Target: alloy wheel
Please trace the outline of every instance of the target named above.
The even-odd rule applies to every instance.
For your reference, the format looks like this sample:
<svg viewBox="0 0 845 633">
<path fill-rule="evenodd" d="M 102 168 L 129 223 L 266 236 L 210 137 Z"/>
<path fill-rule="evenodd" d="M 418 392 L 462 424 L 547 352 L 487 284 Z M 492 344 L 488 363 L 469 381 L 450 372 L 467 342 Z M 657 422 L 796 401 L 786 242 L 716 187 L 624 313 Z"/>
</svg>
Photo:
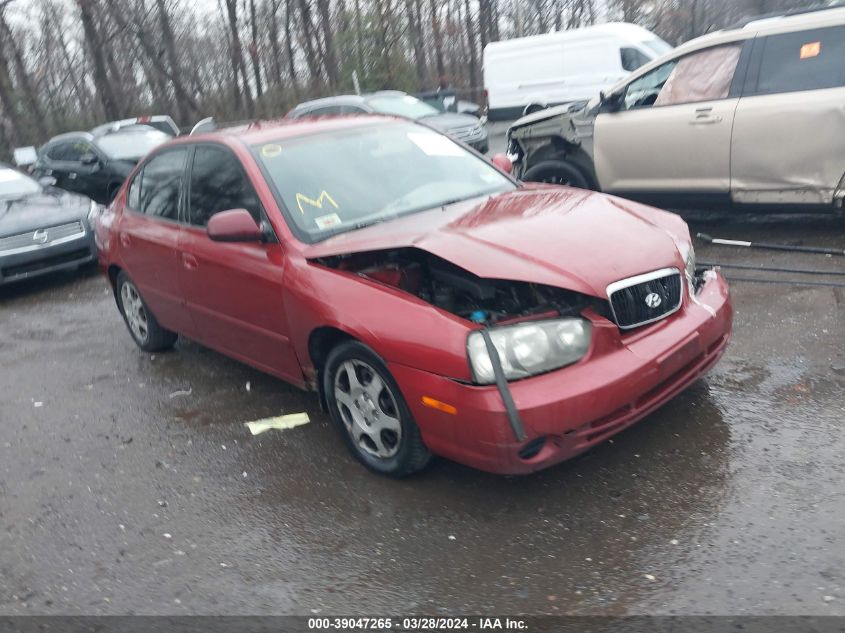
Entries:
<svg viewBox="0 0 845 633">
<path fill-rule="evenodd" d="M 142 300 L 137 290 L 133 284 L 129 282 L 125 282 L 121 288 L 121 301 L 125 317 L 131 331 L 137 340 L 142 343 L 146 342 L 149 335 L 148 316 Z"/>
<path fill-rule="evenodd" d="M 344 424 L 355 446 L 361 451 L 380 459 L 389 459 L 399 451 L 402 435 L 399 408 L 396 400 L 390 388 L 375 369 L 367 363 L 356 359 L 351 359 L 342 363 L 337 369 L 334 382 L 334 398 Z"/>
</svg>

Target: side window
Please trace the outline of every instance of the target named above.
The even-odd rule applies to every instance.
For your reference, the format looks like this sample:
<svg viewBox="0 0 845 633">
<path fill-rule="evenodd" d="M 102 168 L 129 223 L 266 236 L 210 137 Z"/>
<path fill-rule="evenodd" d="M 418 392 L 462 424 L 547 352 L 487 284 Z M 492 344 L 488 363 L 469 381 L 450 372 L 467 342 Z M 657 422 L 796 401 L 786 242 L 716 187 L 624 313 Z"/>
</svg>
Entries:
<svg viewBox="0 0 845 633">
<path fill-rule="evenodd" d="M 653 105 L 670 75 L 674 69 L 677 62 L 674 60 L 662 65 L 639 78 L 629 84 L 626 90 L 624 100 L 624 109 L 627 110 L 644 107 L 648 107 Z"/>
<path fill-rule="evenodd" d="M 345 105 L 340 107 L 340 114 L 362 114 L 367 112 L 364 109 L 354 105 Z"/>
<path fill-rule="evenodd" d="M 240 208 L 248 210 L 258 224 L 261 220 L 261 207 L 257 194 L 247 178 L 239 160 L 227 148 L 205 145 L 199 145 L 195 151 L 190 181 L 190 223 L 197 226 L 205 226 L 212 215 L 221 211 Z"/>
<path fill-rule="evenodd" d="M 638 49 L 630 47 L 622 47 L 620 50 L 620 58 L 622 68 L 627 71 L 633 71 L 650 61 L 648 57 Z"/>
<path fill-rule="evenodd" d="M 131 184 L 128 195 L 128 203 L 130 207 L 145 214 L 175 220 L 179 219 L 179 201 L 183 174 L 188 150 L 180 148 L 163 152 L 155 156 L 144 165 Z"/>
<path fill-rule="evenodd" d="M 82 154 L 94 152 L 90 145 L 84 141 L 72 141 L 60 143 L 50 148 L 47 153 L 48 157 L 53 160 L 60 161 L 76 162 L 80 161 Z"/>
<path fill-rule="evenodd" d="M 730 88 L 742 48 L 742 44 L 730 44 L 707 49 L 691 54 L 680 59 L 654 102 L 655 106 L 673 105 L 723 99 L 728 96 Z"/>
<path fill-rule="evenodd" d="M 756 93 L 761 94 L 809 90 L 845 86 L 845 25 L 827 28 L 769 36 L 765 40 Z"/>
</svg>

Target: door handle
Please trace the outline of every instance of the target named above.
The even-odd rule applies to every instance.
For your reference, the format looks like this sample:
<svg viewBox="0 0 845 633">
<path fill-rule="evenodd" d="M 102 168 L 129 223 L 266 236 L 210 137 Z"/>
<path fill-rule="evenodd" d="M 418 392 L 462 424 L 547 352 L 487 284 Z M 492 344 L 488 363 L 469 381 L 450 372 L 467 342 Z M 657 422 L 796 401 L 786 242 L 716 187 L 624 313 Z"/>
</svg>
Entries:
<svg viewBox="0 0 845 633">
<path fill-rule="evenodd" d="M 77 178 L 77 174 L 75 172 L 71 172 L 67 175 L 70 180 L 74 180 Z"/>
<path fill-rule="evenodd" d="M 690 124 L 695 125 L 699 125 L 714 124 L 718 123 L 722 121 L 722 116 L 710 116 L 707 114 L 698 114 L 696 118 L 690 121 Z"/>
<path fill-rule="evenodd" d="M 124 233 L 120 233 L 120 242 L 122 246 L 126 247 L 130 247 L 131 245 L 131 241 L 130 236 Z"/>
<path fill-rule="evenodd" d="M 182 253 L 182 262 L 185 269 L 190 270 L 198 270 L 198 260 L 194 256 L 187 253 Z"/>
</svg>

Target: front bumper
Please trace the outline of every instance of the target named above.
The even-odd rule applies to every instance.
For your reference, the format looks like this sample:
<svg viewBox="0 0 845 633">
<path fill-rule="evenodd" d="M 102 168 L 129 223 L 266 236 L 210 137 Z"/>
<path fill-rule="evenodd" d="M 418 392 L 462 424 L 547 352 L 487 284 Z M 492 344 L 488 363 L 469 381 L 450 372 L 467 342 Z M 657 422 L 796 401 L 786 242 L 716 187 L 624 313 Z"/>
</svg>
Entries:
<svg viewBox="0 0 845 633">
<path fill-rule="evenodd" d="M 86 226 L 85 232 L 74 238 L 60 243 L 50 243 L 40 246 L 36 249 L 21 253 L 7 254 L 0 253 L 0 285 L 32 278 L 85 264 L 96 260 L 97 254 L 93 232 Z"/>
<path fill-rule="evenodd" d="M 523 442 L 516 441 L 497 388 L 470 385 L 391 363 L 390 367 L 422 432 L 423 439 L 432 452 L 479 469 L 502 474 L 521 474 L 536 471 L 576 456 L 642 419 L 703 376 L 721 357 L 731 336 L 732 308 L 725 280 L 717 273 L 712 274 L 693 300 L 686 296 L 683 309 L 661 321 L 620 336 L 616 325 L 595 314 L 593 318 L 593 345 L 587 356 L 574 366 L 509 384 L 527 436 Z M 424 395 L 456 406 L 457 416 L 432 409 L 421 404 Z M 535 449 L 541 444 L 539 450 L 525 451 L 533 443 Z"/>
</svg>

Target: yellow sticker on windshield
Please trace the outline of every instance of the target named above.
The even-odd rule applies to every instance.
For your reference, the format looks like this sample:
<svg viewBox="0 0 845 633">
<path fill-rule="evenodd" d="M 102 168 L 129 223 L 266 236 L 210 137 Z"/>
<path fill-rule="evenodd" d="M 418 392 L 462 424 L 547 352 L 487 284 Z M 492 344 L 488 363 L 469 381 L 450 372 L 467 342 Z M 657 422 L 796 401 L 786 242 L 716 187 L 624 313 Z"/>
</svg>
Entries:
<svg viewBox="0 0 845 633">
<path fill-rule="evenodd" d="M 820 54 L 821 50 L 821 41 L 814 41 L 816 42 L 807 43 L 801 46 L 800 53 L 800 59 L 805 59 L 809 58 L 816 57 Z"/>
<path fill-rule="evenodd" d="M 281 154 L 282 150 L 281 146 L 277 144 L 269 144 L 263 146 L 260 151 L 262 156 L 268 158 L 272 158 L 277 156 Z"/>
<path fill-rule="evenodd" d="M 309 198 L 303 194 L 299 193 L 296 194 L 296 200 L 300 211 L 304 214 L 305 210 L 303 205 L 323 209 L 323 202 L 327 202 L 336 209 L 340 209 L 338 205 L 332 197 L 324 189 L 316 199 Z"/>
</svg>

